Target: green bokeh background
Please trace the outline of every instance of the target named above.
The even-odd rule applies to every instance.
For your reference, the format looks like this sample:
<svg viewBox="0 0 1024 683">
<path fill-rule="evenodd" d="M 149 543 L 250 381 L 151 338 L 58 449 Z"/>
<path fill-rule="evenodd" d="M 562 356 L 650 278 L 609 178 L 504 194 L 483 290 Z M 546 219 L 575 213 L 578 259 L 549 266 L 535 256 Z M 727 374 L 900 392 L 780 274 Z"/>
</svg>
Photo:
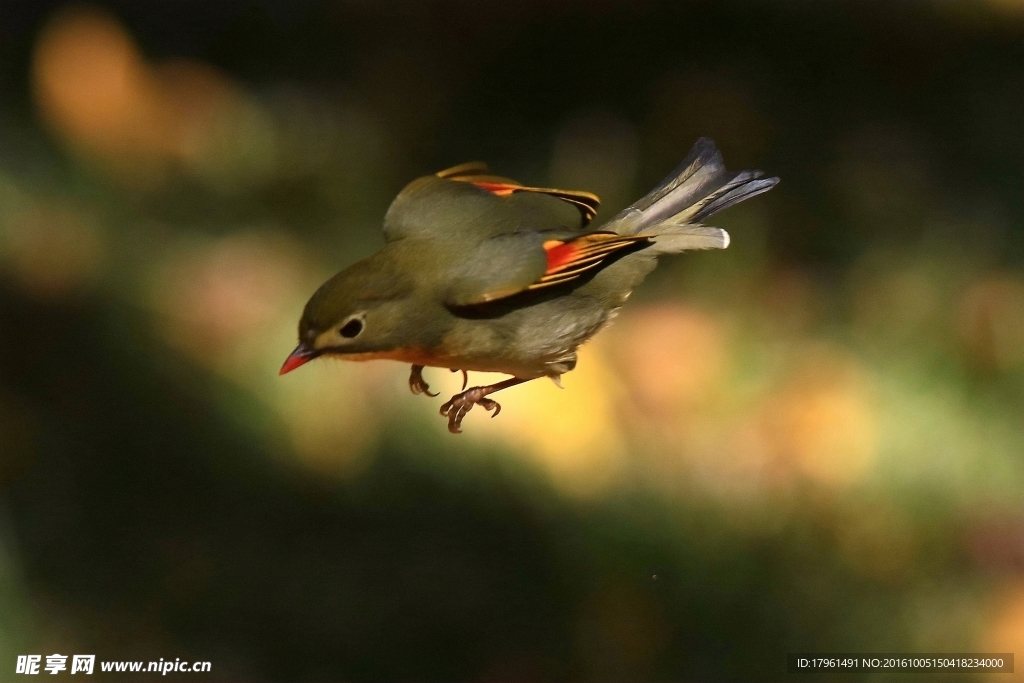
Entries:
<svg viewBox="0 0 1024 683">
<path fill-rule="evenodd" d="M 605 2 L 442 3 L 238 2 L 101 3 L 86 9 L 15 0 L 0 7 L 0 680 L 12 680 L 17 654 L 94 653 L 101 659 L 209 659 L 214 673 L 177 678 L 268 681 L 419 680 L 743 681 L 784 679 L 787 651 L 1008 652 L 1024 657 L 1024 12 L 1020 2 Z M 729 360 L 721 376 L 650 410 L 629 358 L 629 314 L 599 348 L 622 390 L 609 404 L 618 465 L 601 486 L 575 488 L 541 435 L 503 431 L 474 415 L 463 438 L 448 436 L 433 404 L 405 392 L 403 369 L 308 369 L 309 380 L 275 377 L 304 299 L 323 277 L 380 247 L 379 224 L 390 200 L 411 178 L 475 158 L 532 185 L 559 183 L 599 192 L 607 217 L 656 184 L 702 134 L 715 138 L 730 168 L 762 168 L 783 179 L 774 191 L 714 219 L 734 237 L 729 251 L 666 261 L 629 303 L 638 312 L 703 323 Z M 155 82 L 207 83 L 155 101 L 186 123 L 168 143 L 147 123 L 115 127 L 118 95 L 44 50 L 79 25 L 108 27 L 75 43 L 88 57 L 128 40 Z M 667 338 L 642 348 L 672 347 L 662 363 L 702 367 L 698 352 Z M 582 401 L 571 374 L 550 409 Z M 598 428 L 567 411 L 568 435 Z M 704 442 L 699 426 L 708 415 L 721 428 Z M 72 93 L 55 106 L 45 92 Z M 517 419 L 511 402 L 497 422 Z"/>
</svg>

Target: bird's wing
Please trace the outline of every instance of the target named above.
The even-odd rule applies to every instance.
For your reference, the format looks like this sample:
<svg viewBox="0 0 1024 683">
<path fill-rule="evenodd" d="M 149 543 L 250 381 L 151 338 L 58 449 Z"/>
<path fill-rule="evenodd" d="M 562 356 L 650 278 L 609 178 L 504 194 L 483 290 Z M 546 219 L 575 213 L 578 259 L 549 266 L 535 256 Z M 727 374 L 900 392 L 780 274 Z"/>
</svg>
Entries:
<svg viewBox="0 0 1024 683">
<path fill-rule="evenodd" d="M 388 242 L 411 237 L 428 238 L 480 238 L 520 232 L 581 230 L 596 214 L 600 198 L 587 192 L 525 186 L 513 180 L 488 174 L 486 165 L 472 161 L 413 181 L 397 196 L 385 216 L 384 233 Z"/>
<path fill-rule="evenodd" d="M 600 204 L 600 198 L 595 194 L 583 191 L 552 188 L 530 187 L 513 180 L 490 174 L 487 165 L 483 162 L 470 162 L 437 172 L 436 176 L 441 178 L 468 183 L 490 192 L 500 197 L 507 197 L 519 192 L 536 193 L 551 196 L 573 205 L 577 208 L 581 215 L 582 227 L 588 225 L 595 217 Z"/>
<path fill-rule="evenodd" d="M 568 283 L 603 265 L 608 258 L 628 248 L 649 243 L 650 236 L 624 236 L 608 232 L 594 232 L 581 235 L 572 235 L 534 232 L 503 235 L 481 241 L 475 249 L 453 267 L 444 301 L 451 307 L 471 306 L 503 299 L 522 292 Z"/>
</svg>

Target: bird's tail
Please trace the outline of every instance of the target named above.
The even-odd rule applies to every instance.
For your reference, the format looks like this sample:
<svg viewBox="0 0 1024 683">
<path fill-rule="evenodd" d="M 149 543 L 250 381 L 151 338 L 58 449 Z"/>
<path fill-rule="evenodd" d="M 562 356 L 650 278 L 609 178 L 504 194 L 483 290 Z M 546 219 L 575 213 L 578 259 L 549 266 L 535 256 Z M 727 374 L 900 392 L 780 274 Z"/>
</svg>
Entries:
<svg viewBox="0 0 1024 683">
<path fill-rule="evenodd" d="M 778 178 L 761 178 L 761 171 L 727 172 L 721 155 L 710 138 L 701 137 L 684 160 L 663 183 L 612 219 L 603 229 L 626 235 L 651 235 L 656 243 L 646 252 L 671 253 L 697 249 L 726 248 L 730 242 L 727 231 L 701 225 L 702 220 L 719 211 L 770 189 L 779 182 Z"/>
</svg>

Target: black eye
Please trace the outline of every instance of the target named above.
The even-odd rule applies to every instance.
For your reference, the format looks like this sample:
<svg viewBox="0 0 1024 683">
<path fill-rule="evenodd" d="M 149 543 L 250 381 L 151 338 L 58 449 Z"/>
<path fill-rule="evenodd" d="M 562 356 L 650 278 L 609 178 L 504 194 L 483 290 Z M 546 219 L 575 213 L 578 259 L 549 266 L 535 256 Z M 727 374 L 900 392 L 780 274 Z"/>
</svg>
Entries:
<svg viewBox="0 0 1024 683">
<path fill-rule="evenodd" d="M 357 318 L 349 321 L 342 326 L 339 331 L 340 335 L 346 338 L 353 338 L 357 336 L 362 332 L 364 325 L 363 321 Z"/>
</svg>

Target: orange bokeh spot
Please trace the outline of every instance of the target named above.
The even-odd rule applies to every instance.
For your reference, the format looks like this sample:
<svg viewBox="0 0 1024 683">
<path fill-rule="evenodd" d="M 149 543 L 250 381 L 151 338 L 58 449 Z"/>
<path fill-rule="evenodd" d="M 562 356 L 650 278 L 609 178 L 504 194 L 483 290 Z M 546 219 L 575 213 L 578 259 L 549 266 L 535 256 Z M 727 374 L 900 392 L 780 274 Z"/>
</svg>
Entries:
<svg viewBox="0 0 1024 683">
<path fill-rule="evenodd" d="M 725 331 L 721 323 L 711 315 L 696 309 L 673 304 L 664 304 L 625 314 L 622 323 L 614 328 L 613 354 L 633 397 L 639 404 L 640 412 L 659 419 L 706 400 L 722 382 L 729 366 L 729 356 Z"/>
<path fill-rule="evenodd" d="M 864 369 L 852 358 L 827 349 L 809 353 L 792 377 L 769 397 L 758 420 L 762 441 L 776 467 L 794 472 L 813 481 L 828 485 L 844 485 L 856 482 L 868 474 L 876 459 L 878 446 L 878 427 L 870 381 Z"/>
<path fill-rule="evenodd" d="M 150 66 L 122 25 L 112 17 L 94 10 L 76 10 L 59 13 L 41 33 L 35 49 L 32 78 L 35 99 L 43 120 L 73 149 L 98 162 L 120 179 L 135 184 L 161 177 L 160 172 L 170 165 L 201 175 L 229 164 L 232 156 L 248 143 L 244 124 L 251 126 L 254 115 L 242 92 L 220 73 L 205 64 L 180 59 Z"/>
<path fill-rule="evenodd" d="M 160 109 L 155 84 L 135 44 L 119 24 L 111 17 L 91 11 L 78 10 L 58 15 L 43 32 L 36 46 L 33 73 L 34 92 L 42 114 L 49 124 L 71 141 L 92 151 L 119 154 L 133 150 L 148 152 L 161 147 L 164 126 L 154 125 L 160 118 Z"/>
</svg>

